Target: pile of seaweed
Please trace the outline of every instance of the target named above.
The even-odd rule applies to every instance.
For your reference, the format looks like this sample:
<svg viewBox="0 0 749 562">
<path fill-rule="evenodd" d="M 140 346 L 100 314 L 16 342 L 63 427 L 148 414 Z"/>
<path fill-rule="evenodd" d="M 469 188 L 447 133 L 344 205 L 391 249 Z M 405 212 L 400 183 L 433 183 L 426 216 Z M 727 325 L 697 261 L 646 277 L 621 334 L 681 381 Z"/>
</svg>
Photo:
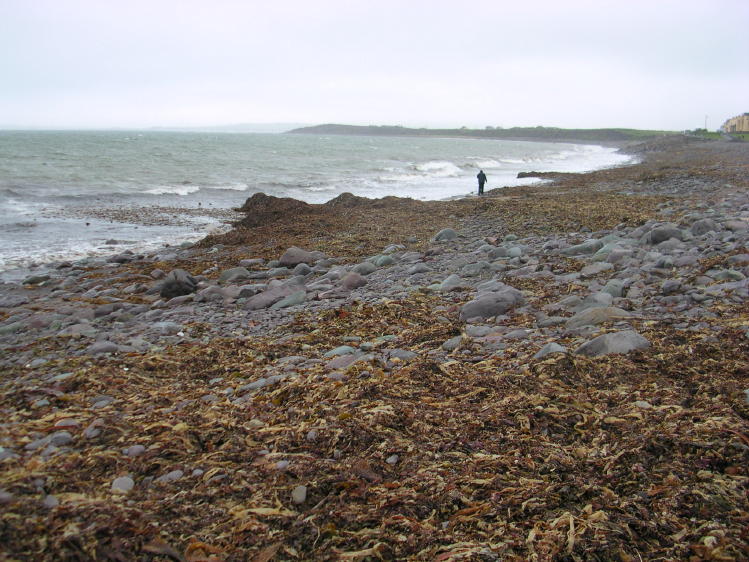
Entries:
<svg viewBox="0 0 749 562">
<path fill-rule="evenodd" d="M 100 431 L 89 440 L 81 436 L 73 452 L 44 460 L 35 454 L 3 462 L 3 486 L 26 501 L 4 505 L 0 540 L 11 558 L 147 560 L 165 556 L 175 560 L 292 560 L 461 559 L 618 560 L 663 559 L 733 560 L 748 558 L 749 411 L 741 389 L 748 386 L 749 341 L 735 325 L 746 320 L 746 311 L 727 310 L 706 333 L 679 332 L 650 321 L 637 328 L 654 344 L 648 351 L 592 359 L 567 354 L 534 361 L 520 342 L 501 357 L 475 358 L 469 344 L 454 351 L 449 362 L 433 362 L 427 353 L 461 330 L 454 305 L 435 318 L 436 297 L 425 295 L 377 306 L 356 304 L 313 318 L 304 316 L 266 337 L 249 340 L 219 339 L 209 345 L 179 345 L 160 353 L 126 355 L 118 361 L 73 359 L 55 367 L 72 375 L 48 388 L 55 410 L 41 419 L 22 407 L 24 395 L 6 391 L 0 404 L 9 424 L 24 434 L 52 432 L 63 418 Z M 389 365 L 364 361 L 353 364 L 341 381 L 327 377 L 323 364 L 296 373 L 282 385 L 254 393 L 244 404 L 205 398 L 213 381 L 244 381 L 282 370 L 283 358 L 298 355 L 315 358 L 350 337 L 391 343 L 420 353 L 417 360 Z M 126 475 L 138 484 L 128 494 L 114 493 L 111 482 Z M 91 400 L 104 393 L 114 400 L 105 407 L 92 412 Z M 54 490 L 59 505 L 51 509 L 43 504 L 44 489 Z M 137 443 L 146 447 L 143 455 L 130 458 L 122 450 Z M 185 475 L 173 481 L 152 480 L 177 469 Z M 531 320 L 516 316 L 509 321 L 520 326 Z"/>
</svg>

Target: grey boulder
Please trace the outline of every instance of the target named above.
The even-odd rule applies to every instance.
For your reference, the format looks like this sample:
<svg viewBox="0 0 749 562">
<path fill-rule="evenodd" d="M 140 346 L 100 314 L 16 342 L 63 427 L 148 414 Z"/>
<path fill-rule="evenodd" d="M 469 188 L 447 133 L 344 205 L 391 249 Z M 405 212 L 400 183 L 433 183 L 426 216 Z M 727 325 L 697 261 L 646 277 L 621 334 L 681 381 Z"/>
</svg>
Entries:
<svg viewBox="0 0 749 562">
<path fill-rule="evenodd" d="M 648 340 L 633 330 L 622 331 L 606 334 L 595 338 L 583 344 L 574 351 L 577 354 L 593 357 L 615 353 L 623 354 L 636 350 L 649 348 L 650 344 Z"/>
<path fill-rule="evenodd" d="M 174 269 L 166 276 L 160 288 L 160 296 L 168 300 L 177 297 L 191 294 L 197 289 L 197 282 L 195 278 L 185 270 L 179 269 Z"/>
<path fill-rule="evenodd" d="M 459 318 L 463 321 L 473 318 L 488 318 L 503 314 L 515 307 L 524 303 L 523 295 L 518 290 L 511 287 L 508 287 L 498 292 L 486 293 L 467 303 L 461 309 Z"/>
</svg>

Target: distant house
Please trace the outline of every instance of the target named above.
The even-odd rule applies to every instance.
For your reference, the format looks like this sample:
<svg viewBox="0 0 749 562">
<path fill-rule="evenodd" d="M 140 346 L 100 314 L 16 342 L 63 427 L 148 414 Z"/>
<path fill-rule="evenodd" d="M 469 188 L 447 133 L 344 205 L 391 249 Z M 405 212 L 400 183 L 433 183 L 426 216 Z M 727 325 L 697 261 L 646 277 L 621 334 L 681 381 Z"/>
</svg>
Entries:
<svg viewBox="0 0 749 562">
<path fill-rule="evenodd" d="M 728 119 L 721 127 L 724 132 L 731 133 L 749 133 L 749 113 L 744 113 L 744 114 Z"/>
</svg>

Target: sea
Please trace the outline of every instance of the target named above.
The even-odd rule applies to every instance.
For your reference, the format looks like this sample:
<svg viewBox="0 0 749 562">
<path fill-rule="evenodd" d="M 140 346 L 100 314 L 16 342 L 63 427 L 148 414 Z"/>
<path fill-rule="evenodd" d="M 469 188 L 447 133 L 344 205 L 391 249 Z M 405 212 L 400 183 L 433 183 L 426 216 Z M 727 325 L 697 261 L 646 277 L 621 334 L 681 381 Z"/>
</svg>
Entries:
<svg viewBox="0 0 749 562">
<path fill-rule="evenodd" d="M 425 200 L 476 196 L 476 174 L 482 168 L 488 177 L 486 190 L 538 181 L 515 178 L 520 171 L 554 171 L 579 172 L 627 164 L 631 157 L 606 146 L 461 138 L 340 136 L 332 135 L 135 131 L 0 131 L 0 279 L 53 262 L 117 253 L 126 249 L 142 251 L 199 239 L 227 227 L 233 210 L 254 193 L 296 198 L 310 203 L 323 203 L 345 192 L 374 199 L 390 195 Z"/>
</svg>

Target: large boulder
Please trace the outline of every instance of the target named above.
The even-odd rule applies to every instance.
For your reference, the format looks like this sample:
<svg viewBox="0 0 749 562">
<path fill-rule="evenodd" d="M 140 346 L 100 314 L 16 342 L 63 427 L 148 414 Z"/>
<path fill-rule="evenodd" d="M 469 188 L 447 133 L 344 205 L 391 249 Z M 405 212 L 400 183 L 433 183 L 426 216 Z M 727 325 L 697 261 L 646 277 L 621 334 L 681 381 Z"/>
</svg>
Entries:
<svg viewBox="0 0 749 562">
<path fill-rule="evenodd" d="M 186 271 L 181 269 L 173 269 L 166 277 L 161 285 L 159 294 L 162 298 L 169 299 L 190 294 L 196 291 L 197 285 L 196 279 Z"/>
<path fill-rule="evenodd" d="M 650 346 L 650 342 L 645 338 L 633 330 L 622 331 L 606 334 L 595 338 L 583 344 L 574 351 L 577 354 L 593 357 L 614 353 L 624 354 L 634 350 L 645 349 Z"/>
<path fill-rule="evenodd" d="M 507 287 L 498 292 L 486 293 L 467 303 L 461 308 L 460 315 L 460 319 L 464 321 L 474 318 L 480 318 L 484 319 L 503 314 L 515 307 L 524 303 L 523 295 L 518 290 L 511 287 Z"/>
</svg>

